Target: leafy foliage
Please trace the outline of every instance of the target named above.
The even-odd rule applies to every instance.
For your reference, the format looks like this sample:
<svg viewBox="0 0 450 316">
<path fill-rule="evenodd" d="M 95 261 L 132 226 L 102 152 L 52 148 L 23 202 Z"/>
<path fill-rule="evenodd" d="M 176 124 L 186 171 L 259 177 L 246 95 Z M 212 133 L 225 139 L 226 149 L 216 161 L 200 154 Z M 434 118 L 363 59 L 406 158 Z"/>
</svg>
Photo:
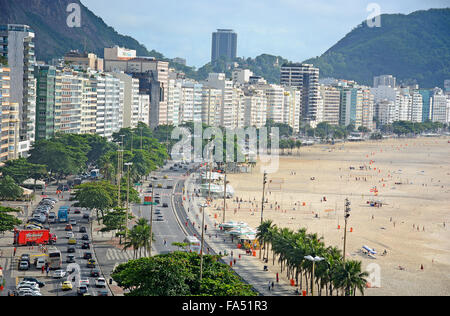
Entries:
<svg viewBox="0 0 450 316">
<path fill-rule="evenodd" d="M 2 233 L 13 230 L 14 228 L 15 227 L 21 224 L 21 221 L 14 216 L 9 213 L 17 213 L 21 211 L 14 209 L 6 207 L 0 206 L 0 233 Z"/>
<path fill-rule="evenodd" d="M 9 176 L 4 176 L 0 181 L 0 200 L 15 200 L 19 199 L 23 196 L 24 192 L 24 190 L 19 186 L 15 183 L 14 179 Z"/>
<path fill-rule="evenodd" d="M 219 262 L 219 257 L 206 255 L 204 259 L 203 279 L 200 283 L 199 277 L 200 269 L 200 256 L 195 253 L 175 252 L 170 254 L 130 261 L 117 267 L 113 273 L 112 278 L 123 288 L 130 291 L 129 296 L 255 296 L 256 294 L 251 290 L 251 286 L 246 284 L 232 271 L 230 267 Z"/>
<path fill-rule="evenodd" d="M 16 160 L 10 160 L 6 162 L 4 166 L 0 168 L 1 173 L 5 176 L 9 176 L 15 180 L 15 182 L 21 184 L 26 180 L 31 178 L 34 179 L 41 179 L 47 177 L 47 171 L 45 165 L 38 165 L 30 163 L 24 158 L 20 158 Z"/>
</svg>

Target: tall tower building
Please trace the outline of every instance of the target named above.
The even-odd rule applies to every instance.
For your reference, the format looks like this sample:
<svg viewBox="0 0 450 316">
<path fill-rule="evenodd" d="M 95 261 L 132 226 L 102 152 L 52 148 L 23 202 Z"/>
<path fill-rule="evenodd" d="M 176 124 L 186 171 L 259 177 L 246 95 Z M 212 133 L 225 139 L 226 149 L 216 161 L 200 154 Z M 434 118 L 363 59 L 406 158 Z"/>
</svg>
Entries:
<svg viewBox="0 0 450 316">
<path fill-rule="evenodd" d="M 225 57 L 230 60 L 236 59 L 237 55 L 237 33 L 234 32 L 234 30 L 226 29 L 219 29 L 212 34 L 212 53 L 211 62 L 215 62 L 217 60 L 221 57 Z"/>
<path fill-rule="evenodd" d="M 283 85 L 296 87 L 297 89 L 301 91 L 302 100 L 301 109 L 301 117 L 299 121 L 309 123 L 314 128 L 317 123 L 317 114 L 320 96 L 319 87 L 319 68 L 316 68 L 312 65 L 308 64 L 290 64 L 292 63 L 282 65 L 281 70 L 281 77 L 280 84 Z"/>
<path fill-rule="evenodd" d="M 380 76 L 374 77 L 374 88 L 377 88 L 381 86 L 387 86 L 393 88 L 397 87 L 396 86 L 396 78 L 391 75 L 382 75 Z"/>
<path fill-rule="evenodd" d="M 36 101 L 36 81 L 34 76 L 35 52 L 35 46 L 33 42 L 35 35 L 34 31 L 30 27 L 26 25 L 6 24 L 8 25 L 0 25 L 0 55 L 7 59 L 10 70 L 10 80 L 11 84 L 10 95 L 10 103 L 18 103 L 19 121 L 19 139 L 18 152 L 20 156 L 26 156 L 29 150 L 31 145 L 35 140 Z"/>
</svg>

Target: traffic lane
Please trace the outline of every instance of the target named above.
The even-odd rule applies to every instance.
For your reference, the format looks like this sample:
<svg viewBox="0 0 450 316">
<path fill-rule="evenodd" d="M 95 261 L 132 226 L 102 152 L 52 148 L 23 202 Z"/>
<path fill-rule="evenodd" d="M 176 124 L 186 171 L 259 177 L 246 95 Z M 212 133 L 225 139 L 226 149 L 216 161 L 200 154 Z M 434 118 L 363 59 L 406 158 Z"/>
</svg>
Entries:
<svg viewBox="0 0 450 316">
<path fill-rule="evenodd" d="M 159 196 L 160 204 L 153 207 L 153 231 L 156 241 L 153 243 L 158 253 L 166 253 L 174 251 L 179 248 L 172 246 L 172 242 L 181 242 L 186 238 L 183 232 L 180 228 L 172 210 L 172 189 L 161 189 L 155 188 L 155 198 Z M 135 215 L 142 214 L 140 215 L 150 222 L 150 217 L 152 206 L 141 206 L 141 211 L 139 214 L 139 206 L 133 206 L 133 212 Z M 159 210 L 163 216 L 164 221 L 160 222 L 155 219 L 157 219 L 156 210 Z M 161 181 L 165 187 L 171 181 Z M 168 204 L 166 208 L 163 207 L 164 204 Z M 166 245 L 164 242 L 165 239 Z"/>
</svg>

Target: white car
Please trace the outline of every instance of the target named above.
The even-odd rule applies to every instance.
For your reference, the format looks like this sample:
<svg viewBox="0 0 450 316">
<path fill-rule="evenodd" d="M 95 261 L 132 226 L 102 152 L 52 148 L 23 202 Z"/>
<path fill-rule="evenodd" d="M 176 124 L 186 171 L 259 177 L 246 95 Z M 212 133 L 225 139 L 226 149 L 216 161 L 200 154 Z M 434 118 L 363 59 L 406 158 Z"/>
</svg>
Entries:
<svg viewBox="0 0 450 316">
<path fill-rule="evenodd" d="M 33 282 L 26 281 L 22 281 L 17 285 L 16 289 L 19 290 L 27 288 L 32 289 L 38 291 L 40 291 L 39 285 L 37 283 Z"/>
<path fill-rule="evenodd" d="M 84 286 L 89 287 L 89 283 L 90 283 L 88 278 L 83 278 L 81 279 L 80 279 L 79 283 L 79 287 Z"/>
<path fill-rule="evenodd" d="M 39 291 L 24 289 L 23 290 L 19 290 L 18 292 L 19 296 L 42 296 L 42 295 Z"/>
<path fill-rule="evenodd" d="M 106 280 L 103 278 L 98 278 L 96 281 L 96 287 L 99 288 L 105 288 L 106 286 Z"/>
<path fill-rule="evenodd" d="M 55 272 L 54 270 L 53 277 L 53 278 L 58 279 L 60 279 L 66 276 L 66 272 L 63 270 L 56 270 Z"/>
<path fill-rule="evenodd" d="M 72 232 L 67 232 L 66 234 L 66 238 L 69 239 L 71 239 L 75 237 L 74 233 Z"/>
</svg>

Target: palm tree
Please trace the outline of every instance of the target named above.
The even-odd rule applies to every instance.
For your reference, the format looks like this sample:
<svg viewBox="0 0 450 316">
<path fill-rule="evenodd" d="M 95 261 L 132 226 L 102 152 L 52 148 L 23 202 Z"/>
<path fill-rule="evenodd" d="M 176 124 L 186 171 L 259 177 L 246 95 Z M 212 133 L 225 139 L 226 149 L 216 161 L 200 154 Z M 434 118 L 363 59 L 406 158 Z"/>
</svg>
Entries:
<svg viewBox="0 0 450 316">
<path fill-rule="evenodd" d="M 362 272 L 361 265 L 362 263 L 358 261 L 347 261 L 344 263 L 340 263 L 337 267 L 336 272 L 334 277 L 335 287 L 339 288 L 343 291 L 343 295 L 348 296 L 356 296 L 356 290 L 359 290 L 362 295 L 364 295 L 364 291 L 367 283 L 367 279 L 366 278 L 370 275 L 366 272 Z"/>
<path fill-rule="evenodd" d="M 256 236 L 258 241 L 260 245 L 260 258 L 261 260 L 262 248 L 264 248 L 264 253 L 266 250 L 266 246 L 268 238 L 270 231 L 273 227 L 273 221 L 271 220 L 266 220 L 258 227 Z M 265 256 L 264 254 L 264 258 L 266 258 Z"/>
</svg>

